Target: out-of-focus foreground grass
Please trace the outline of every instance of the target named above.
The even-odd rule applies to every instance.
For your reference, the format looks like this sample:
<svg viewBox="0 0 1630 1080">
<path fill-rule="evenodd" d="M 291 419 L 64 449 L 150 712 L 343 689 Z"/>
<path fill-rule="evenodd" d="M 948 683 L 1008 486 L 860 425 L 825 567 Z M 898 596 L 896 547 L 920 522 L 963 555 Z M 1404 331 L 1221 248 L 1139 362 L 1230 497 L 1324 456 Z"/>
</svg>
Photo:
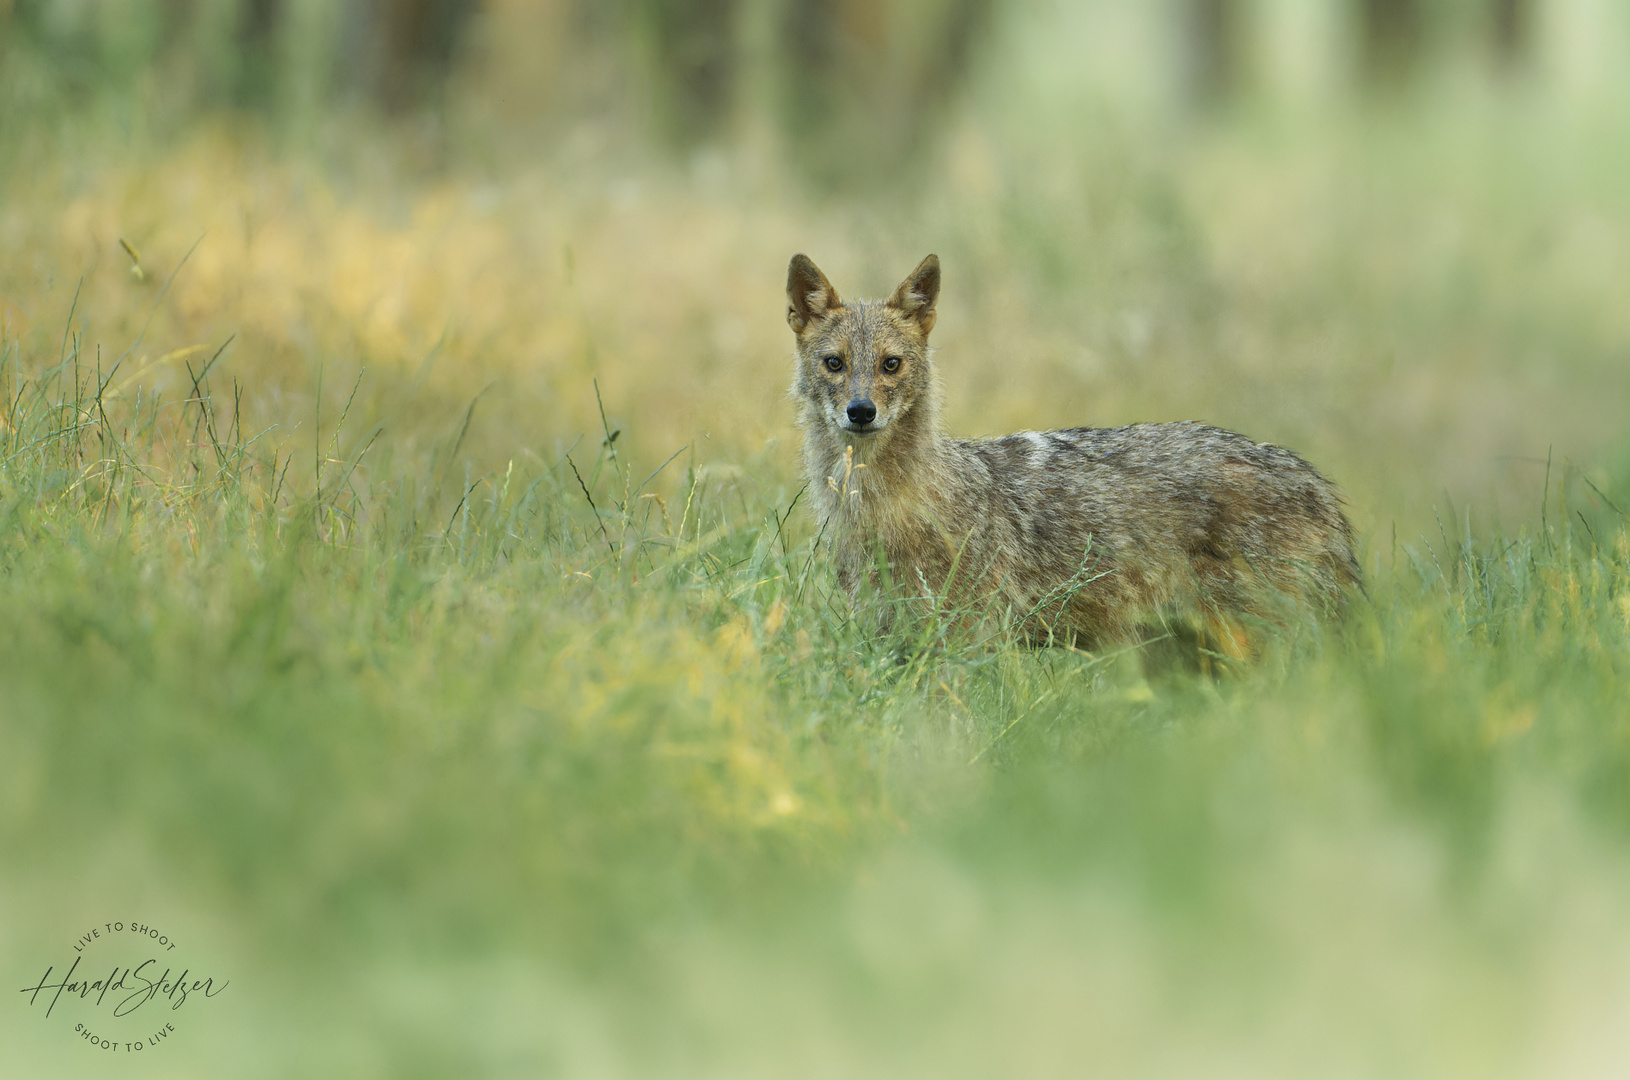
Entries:
<svg viewBox="0 0 1630 1080">
<path fill-rule="evenodd" d="M 130 103 L 98 98 L 0 132 L 0 936 L 0 969 L 23 988 L 90 926 L 120 917 L 160 925 L 232 987 L 176 1013 L 173 1041 L 112 1064 L 37 1006 L 0 1009 L 5 1058 L 38 1075 L 711 1075 L 1590 1076 L 1630 1062 L 1630 482 L 1624 437 L 1630 189 L 1618 182 L 1630 142 L 1476 98 L 1318 124 L 1256 112 L 1175 141 L 1143 136 L 1022 78 L 999 70 L 920 172 L 886 193 L 836 199 L 810 194 L 754 139 L 679 165 L 582 131 L 537 154 L 508 150 L 423 170 L 415 131 L 340 120 L 313 136 L 220 119 L 149 132 Z M 937 342 L 952 426 L 963 432 L 1197 417 L 1297 447 L 1351 492 L 1370 589 L 1340 629 L 1276 641 L 1261 664 L 1214 681 L 1146 678 L 1136 658 L 872 639 L 849 622 L 798 500 L 781 276 L 794 249 L 812 253 L 843 291 L 882 294 L 930 249 L 948 268 Z"/>
</svg>

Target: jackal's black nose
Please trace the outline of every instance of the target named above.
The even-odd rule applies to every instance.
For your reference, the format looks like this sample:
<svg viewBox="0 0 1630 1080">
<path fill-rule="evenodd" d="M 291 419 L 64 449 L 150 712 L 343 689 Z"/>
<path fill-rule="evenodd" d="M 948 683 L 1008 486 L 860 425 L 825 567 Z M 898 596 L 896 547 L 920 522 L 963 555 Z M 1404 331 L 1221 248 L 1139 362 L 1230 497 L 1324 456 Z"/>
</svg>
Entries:
<svg viewBox="0 0 1630 1080">
<path fill-rule="evenodd" d="M 877 412 L 876 405 L 869 399 L 864 398 L 851 401 L 847 407 L 847 416 L 852 425 L 863 427 L 869 424 L 875 419 Z"/>
</svg>

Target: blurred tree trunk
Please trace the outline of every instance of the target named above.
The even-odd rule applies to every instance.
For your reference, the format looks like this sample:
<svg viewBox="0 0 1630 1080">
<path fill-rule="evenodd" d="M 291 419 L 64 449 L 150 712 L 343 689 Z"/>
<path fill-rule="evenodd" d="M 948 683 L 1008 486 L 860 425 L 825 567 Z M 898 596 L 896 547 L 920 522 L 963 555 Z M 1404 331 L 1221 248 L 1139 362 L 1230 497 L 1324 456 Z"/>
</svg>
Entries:
<svg viewBox="0 0 1630 1080">
<path fill-rule="evenodd" d="M 30 37 L 38 37 L 42 22 L 41 12 L 46 0 L 0 0 L 0 26 L 8 26 L 8 34 L 15 33 L 19 38 Z"/>
<path fill-rule="evenodd" d="M 421 105 L 439 94 L 450 74 L 462 34 L 479 6 L 479 0 L 345 0 L 338 59 L 342 81 L 356 88 L 390 112 L 404 112 Z"/>
<path fill-rule="evenodd" d="M 179 43 L 186 39 L 188 30 L 194 21 L 197 0 L 162 0 L 160 7 L 161 40 L 160 51 L 169 51 Z"/>
<path fill-rule="evenodd" d="M 969 71 L 989 24 L 994 0 L 787 0 L 780 28 L 784 64 L 783 113 L 793 154 L 815 180 L 832 187 L 861 184 L 893 174 L 923 147 Z"/>
<path fill-rule="evenodd" d="M 272 103 L 278 80 L 278 62 L 277 49 L 286 8 L 284 0 L 244 0 L 238 30 L 238 65 L 236 94 L 239 104 L 264 107 Z M 170 6 L 176 6 L 179 0 L 169 0 Z"/>
<path fill-rule="evenodd" d="M 1238 91 L 1243 75 L 1242 11 L 1239 0 L 1186 0 L 1184 11 L 1188 90 L 1193 101 L 1203 107 L 1225 102 Z"/>
<path fill-rule="evenodd" d="M 1372 85 L 1385 85 L 1398 82 L 1412 74 L 1418 62 L 1422 42 L 1423 24 L 1420 0 L 1359 0 L 1362 56 L 1365 76 Z"/>
<path fill-rule="evenodd" d="M 954 0 L 947 4 L 943 17 L 943 37 L 918 86 L 919 114 L 949 104 L 949 98 L 969 74 L 976 48 L 988 31 L 994 5 L 993 0 Z"/>
<path fill-rule="evenodd" d="M 716 138 L 728 123 L 733 109 L 738 70 L 737 26 L 738 0 L 637 0 L 632 13 L 637 21 L 637 32 L 648 48 L 658 98 L 656 111 L 666 135 L 679 145 L 692 145 Z"/>
<path fill-rule="evenodd" d="M 1532 0 L 1491 0 L 1492 44 L 1496 66 L 1503 73 L 1514 73 L 1527 65 L 1532 41 Z"/>
</svg>

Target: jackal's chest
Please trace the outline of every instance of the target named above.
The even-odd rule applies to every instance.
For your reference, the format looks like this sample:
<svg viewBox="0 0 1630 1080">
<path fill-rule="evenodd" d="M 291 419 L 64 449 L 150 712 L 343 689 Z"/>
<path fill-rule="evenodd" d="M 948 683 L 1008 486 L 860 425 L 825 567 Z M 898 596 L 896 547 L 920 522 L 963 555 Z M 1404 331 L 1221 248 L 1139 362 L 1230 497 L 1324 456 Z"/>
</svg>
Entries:
<svg viewBox="0 0 1630 1080">
<path fill-rule="evenodd" d="M 896 500 L 885 502 L 868 501 L 865 494 L 833 497 L 816 500 L 820 523 L 845 586 L 853 590 L 861 581 L 879 582 L 882 577 L 907 591 L 939 593 L 945 588 L 965 544 L 959 546 L 929 505 Z"/>
</svg>

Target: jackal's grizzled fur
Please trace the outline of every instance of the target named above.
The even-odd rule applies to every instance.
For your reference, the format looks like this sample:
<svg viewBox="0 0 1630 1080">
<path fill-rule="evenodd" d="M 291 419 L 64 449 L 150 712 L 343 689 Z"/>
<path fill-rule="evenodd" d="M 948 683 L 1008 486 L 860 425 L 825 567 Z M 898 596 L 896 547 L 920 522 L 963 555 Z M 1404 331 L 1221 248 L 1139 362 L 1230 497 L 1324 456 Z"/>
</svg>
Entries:
<svg viewBox="0 0 1630 1080">
<path fill-rule="evenodd" d="M 888 577 L 905 594 L 947 596 L 957 607 L 991 603 L 1030 639 L 1092 644 L 1138 638 L 1152 624 L 1178 619 L 1239 657 L 1250 649 L 1238 616 L 1279 622 L 1288 608 L 1307 603 L 1326 609 L 1360 581 L 1351 532 L 1338 491 L 1304 460 L 1287 450 L 1199 423 L 1140 424 L 1116 429 L 1083 428 L 973 440 L 947 438 L 940 430 L 937 382 L 927 343 L 940 285 L 938 257 L 929 255 L 886 301 L 842 302 L 822 272 L 801 253 L 791 259 L 787 289 L 789 323 L 796 335 L 798 360 L 794 391 L 804 432 L 804 464 L 814 507 L 834 552 L 841 582 L 854 596 L 877 577 L 880 554 Z"/>
</svg>

